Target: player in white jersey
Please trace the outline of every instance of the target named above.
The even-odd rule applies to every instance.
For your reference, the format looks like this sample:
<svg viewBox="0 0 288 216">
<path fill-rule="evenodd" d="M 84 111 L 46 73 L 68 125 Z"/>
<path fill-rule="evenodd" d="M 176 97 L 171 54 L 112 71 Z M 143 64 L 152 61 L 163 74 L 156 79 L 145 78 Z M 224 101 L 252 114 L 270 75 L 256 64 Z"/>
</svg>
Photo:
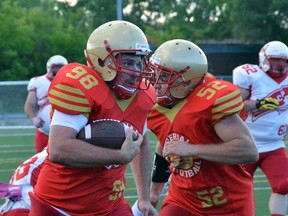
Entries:
<svg viewBox="0 0 288 216">
<path fill-rule="evenodd" d="M 42 152 L 38 153 L 22 163 L 14 172 L 12 177 L 10 180 L 9 184 L 4 183 L 0 183 L 0 198 L 6 197 L 6 201 L 0 208 L 0 216 L 28 216 L 31 205 L 30 198 L 28 194 L 31 190 L 32 192 L 37 180 L 38 176 L 41 169 L 44 161 L 47 156 L 47 150 L 45 147 Z"/>
<path fill-rule="evenodd" d="M 59 55 L 55 55 L 50 58 L 47 62 L 47 72 L 45 75 L 34 77 L 30 80 L 27 89 L 28 93 L 24 108 L 25 112 L 30 119 L 36 127 L 35 140 L 35 146 L 36 152 L 41 152 L 46 145 L 47 147 L 49 129 L 50 125 L 50 104 L 47 97 L 50 84 L 60 68 L 68 63 L 64 57 Z"/>
<path fill-rule="evenodd" d="M 286 135 L 288 123 L 288 80 L 287 76 L 288 70 L 288 48 L 284 43 L 277 41 L 271 41 L 263 46 L 259 53 L 259 65 L 245 64 L 238 67 L 233 70 L 233 83 L 241 88 L 246 118 L 246 122 L 257 144 L 259 154 L 259 158 L 258 162 L 245 165 L 248 172 L 252 175 L 259 166 L 265 174 L 271 186 L 272 192 L 269 202 L 269 206 L 270 214 L 274 216 L 286 215 L 287 207 L 288 181 L 288 159 L 284 142 Z"/>
</svg>

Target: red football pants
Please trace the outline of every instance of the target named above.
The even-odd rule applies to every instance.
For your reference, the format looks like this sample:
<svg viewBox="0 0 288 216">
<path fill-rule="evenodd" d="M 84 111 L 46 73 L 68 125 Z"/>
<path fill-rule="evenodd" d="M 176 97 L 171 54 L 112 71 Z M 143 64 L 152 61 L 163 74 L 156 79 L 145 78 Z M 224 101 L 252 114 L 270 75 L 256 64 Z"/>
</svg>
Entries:
<svg viewBox="0 0 288 216">
<path fill-rule="evenodd" d="M 35 134 L 35 148 L 37 153 L 41 152 L 47 145 L 48 144 L 48 140 L 49 136 L 46 134 L 42 132 L 38 129 L 36 129 Z"/>
</svg>

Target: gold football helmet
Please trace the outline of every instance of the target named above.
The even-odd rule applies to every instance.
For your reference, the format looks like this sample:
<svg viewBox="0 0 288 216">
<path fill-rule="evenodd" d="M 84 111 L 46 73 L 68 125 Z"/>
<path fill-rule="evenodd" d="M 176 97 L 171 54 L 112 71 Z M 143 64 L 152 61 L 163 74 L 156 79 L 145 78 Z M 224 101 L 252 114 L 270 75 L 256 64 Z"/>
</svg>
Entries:
<svg viewBox="0 0 288 216">
<path fill-rule="evenodd" d="M 139 80 L 151 78 L 153 73 L 148 67 L 147 57 L 150 53 L 149 45 L 146 36 L 140 28 L 129 22 L 116 20 L 118 21 L 112 21 L 104 24 L 95 29 L 90 36 L 87 43 L 87 49 L 85 50 L 85 54 L 88 65 L 94 69 L 100 74 L 104 81 L 108 82 L 114 80 L 117 74 L 130 74 L 131 76 L 138 77 Z M 127 86 L 127 84 L 118 80 L 118 82 L 114 82 L 115 88 L 113 87 L 115 93 L 122 91 L 119 95 L 122 95 L 119 97 L 126 99 L 132 96 L 136 89 L 140 89 L 141 82 L 140 82 L 133 86 Z M 141 56 L 142 66 L 138 69 L 134 69 L 128 68 L 121 64 L 121 54 L 132 54 Z"/>
<path fill-rule="evenodd" d="M 184 98 L 188 95 L 203 78 L 206 73 L 207 73 L 208 67 L 207 59 L 204 53 L 198 46 L 191 42 L 186 40 L 179 39 L 175 39 L 166 42 L 161 45 L 155 52 L 150 59 L 150 63 L 155 72 L 155 77 L 153 81 L 154 84 L 167 84 L 167 90 L 161 94 L 157 93 L 157 102 L 161 105 L 169 105 L 169 103 L 173 103 L 173 98 L 179 99 Z"/>
</svg>

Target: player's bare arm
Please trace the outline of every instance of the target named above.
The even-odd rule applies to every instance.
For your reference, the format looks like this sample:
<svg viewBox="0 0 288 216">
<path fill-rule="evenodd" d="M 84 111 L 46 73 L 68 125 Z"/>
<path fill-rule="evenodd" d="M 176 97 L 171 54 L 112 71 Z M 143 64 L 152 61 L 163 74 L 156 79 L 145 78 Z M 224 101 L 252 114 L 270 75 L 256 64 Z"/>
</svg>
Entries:
<svg viewBox="0 0 288 216">
<path fill-rule="evenodd" d="M 247 89 L 241 88 L 241 96 L 243 100 L 244 105 L 244 109 L 246 113 L 247 112 L 255 109 L 256 107 L 256 101 L 254 100 L 250 100 L 248 99 L 249 95 L 249 91 Z"/>
<path fill-rule="evenodd" d="M 41 118 L 37 117 L 37 113 L 39 108 L 37 104 L 37 96 L 35 91 L 29 91 L 29 92 L 26 99 L 24 107 L 24 110 L 26 114 L 31 120 L 33 124 L 34 124 L 36 128 L 38 128 L 42 127 L 44 122 Z"/>
<path fill-rule="evenodd" d="M 133 159 L 131 163 L 131 167 L 135 181 L 136 187 L 137 187 L 138 197 L 138 207 L 140 211 L 141 211 L 143 216 L 146 215 L 154 215 L 154 216 L 158 215 L 157 211 L 156 210 L 152 205 L 150 202 L 149 187 L 151 179 L 150 177 L 151 171 L 150 164 L 151 160 L 147 156 L 147 155 L 151 155 L 151 151 L 147 133 L 143 136 L 144 138 L 140 149 L 140 153 Z M 144 187 L 142 186 L 147 185 Z"/>
<path fill-rule="evenodd" d="M 244 104 L 244 108 L 246 112 L 248 112 L 256 109 L 261 111 L 272 110 L 276 109 L 279 105 L 279 101 L 276 99 L 272 97 L 266 97 L 255 100 L 251 100 L 247 99 L 249 95 L 249 91 L 245 89 L 241 88 L 241 95 L 243 99 Z"/>
<path fill-rule="evenodd" d="M 196 156 L 200 158 L 219 163 L 238 164 L 258 161 L 258 152 L 254 140 L 251 136 L 247 127 L 238 115 L 237 113 L 222 120 L 215 125 L 215 130 L 218 136 L 223 140 L 223 144 L 210 144 L 200 145 L 194 144 L 192 145 L 184 142 L 178 143 L 180 142 L 167 142 L 164 147 L 163 151 L 163 155 L 166 156 L 173 154 L 186 157 L 187 156 Z"/>
<path fill-rule="evenodd" d="M 132 129 L 127 130 L 126 138 L 123 144 L 121 149 L 118 150 L 98 147 L 85 142 L 78 139 L 76 139 L 77 132 L 73 129 L 68 127 L 63 126 L 53 125 L 50 130 L 50 153 L 49 157 L 51 161 L 67 166 L 74 167 L 90 167 L 107 165 L 116 164 L 126 164 L 130 162 L 139 152 L 143 138 L 139 133 L 138 139 L 135 141 L 132 140 L 132 133 L 133 133 Z"/>
<path fill-rule="evenodd" d="M 29 91 L 25 104 L 24 109 L 26 113 L 29 117 L 30 118 L 32 118 L 36 116 L 37 114 L 36 115 L 38 108 L 37 104 L 37 100 L 36 93 L 33 91 Z"/>
</svg>

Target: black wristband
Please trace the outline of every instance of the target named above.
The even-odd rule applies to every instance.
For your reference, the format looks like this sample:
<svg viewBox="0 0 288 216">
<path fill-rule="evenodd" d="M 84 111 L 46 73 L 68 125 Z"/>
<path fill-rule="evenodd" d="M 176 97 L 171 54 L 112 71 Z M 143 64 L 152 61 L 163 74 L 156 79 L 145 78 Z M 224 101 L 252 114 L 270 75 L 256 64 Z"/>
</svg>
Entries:
<svg viewBox="0 0 288 216">
<path fill-rule="evenodd" d="M 261 104 L 262 100 L 258 100 L 257 98 L 256 103 L 256 109 L 258 109 L 264 104 Z"/>
<path fill-rule="evenodd" d="M 171 174 L 169 167 L 170 164 L 166 161 L 166 159 L 156 153 L 155 152 L 154 163 L 152 177 L 152 182 L 158 182 L 158 183 L 162 182 L 167 182 Z"/>
</svg>

